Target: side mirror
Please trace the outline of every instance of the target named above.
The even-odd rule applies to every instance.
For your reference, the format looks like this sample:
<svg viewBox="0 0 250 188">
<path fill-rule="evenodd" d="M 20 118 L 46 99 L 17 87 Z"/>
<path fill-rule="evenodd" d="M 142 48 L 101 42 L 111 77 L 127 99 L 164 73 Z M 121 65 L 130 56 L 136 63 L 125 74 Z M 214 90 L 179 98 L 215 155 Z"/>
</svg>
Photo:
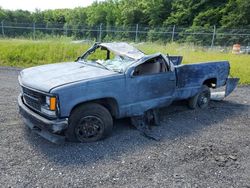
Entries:
<svg viewBox="0 0 250 188">
<path fill-rule="evenodd" d="M 169 63 L 170 69 L 171 70 L 169 71 L 174 72 L 175 68 L 173 63 L 171 62 Z"/>
<path fill-rule="evenodd" d="M 130 67 L 126 72 L 126 76 L 130 78 L 136 77 L 135 76 L 134 74 L 135 72 L 134 73 L 135 69 L 134 67 Z"/>
<path fill-rule="evenodd" d="M 134 69 L 130 72 L 130 76 L 131 78 L 134 77 Z"/>
</svg>

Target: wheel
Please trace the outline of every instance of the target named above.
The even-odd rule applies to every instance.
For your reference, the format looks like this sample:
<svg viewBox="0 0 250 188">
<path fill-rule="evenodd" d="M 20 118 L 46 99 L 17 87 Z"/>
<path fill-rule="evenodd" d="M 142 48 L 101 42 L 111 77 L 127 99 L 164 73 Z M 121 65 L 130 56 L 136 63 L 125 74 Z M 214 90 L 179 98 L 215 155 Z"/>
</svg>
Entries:
<svg viewBox="0 0 250 188">
<path fill-rule="evenodd" d="M 192 109 L 194 109 L 198 107 L 202 109 L 207 107 L 209 105 L 211 94 L 209 87 L 205 85 L 203 85 L 200 92 L 194 96 L 189 99 L 188 102 L 188 106 Z"/>
<path fill-rule="evenodd" d="M 104 138 L 111 134 L 113 126 L 113 121 L 112 117 L 110 113 L 106 108 L 99 104 L 93 103 L 88 103 L 90 104 L 85 104 L 75 109 L 70 116 L 69 121 L 69 126 L 65 133 L 67 140 L 75 142 L 92 142 L 103 139 Z"/>
</svg>

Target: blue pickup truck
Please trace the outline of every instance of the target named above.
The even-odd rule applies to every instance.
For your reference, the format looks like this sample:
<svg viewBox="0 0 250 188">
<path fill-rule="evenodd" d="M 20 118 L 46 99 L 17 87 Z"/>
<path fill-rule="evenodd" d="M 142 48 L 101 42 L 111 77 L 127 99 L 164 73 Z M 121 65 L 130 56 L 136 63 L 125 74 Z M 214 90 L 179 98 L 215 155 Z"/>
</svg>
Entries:
<svg viewBox="0 0 250 188">
<path fill-rule="evenodd" d="M 19 73 L 19 81 L 21 88 L 21 93 L 18 98 L 19 109 L 25 124 L 40 135 L 49 140 L 56 143 L 66 140 L 80 142 L 90 142 L 99 140 L 108 136 L 112 131 L 114 118 L 118 118 L 131 117 L 135 125 L 144 127 L 148 120 L 144 114 L 152 114 L 151 118 L 156 120 L 155 109 L 170 105 L 174 101 L 187 99 L 190 108 L 203 108 L 207 107 L 211 98 L 211 89 L 220 87 L 226 85 L 226 90 L 223 95 L 227 96 L 233 91 L 237 84 L 239 79 L 228 78 L 230 70 L 229 61 L 211 62 L 181 65 L 182 57 L 176 56 L 171 56 L 159 53 L 148 55 L 126 43 L 96 43 L 74 62 L 59 63 L 39 66 L 25 69 Z"/>
</svg>

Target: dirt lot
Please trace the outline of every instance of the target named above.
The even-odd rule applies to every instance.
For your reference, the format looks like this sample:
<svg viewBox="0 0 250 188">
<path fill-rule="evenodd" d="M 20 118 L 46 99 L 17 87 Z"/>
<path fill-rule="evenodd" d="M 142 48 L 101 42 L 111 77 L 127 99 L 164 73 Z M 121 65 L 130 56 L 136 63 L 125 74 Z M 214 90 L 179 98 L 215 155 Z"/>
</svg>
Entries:
<svg viewBox="0 0 250 188">
<path fill-rule="evenodd" d="M 32 133 L 26 128 L 18 115 L 17 98 L 19 91 L 17 80 L 18 70 L 0 67 L 0 187 L 7 187 L 123 187 L 241 187 L 250 187 L 250 86 L 241 87 L 223 102 L 212 102 L 208 109 L 194 111 L 190 110 L 182 103 L 161 110 L 161 126 L 153 128 L 162 136 L 161 141 L 157 142 L 144 137 L 130 125 L 128 120 L 120 120 L 115 122 L 116 127 L 112 136 L 106 140 L 95 143 L 85 144 L 66 143 L 62 145 L 55 145 Z"/>
</svg>

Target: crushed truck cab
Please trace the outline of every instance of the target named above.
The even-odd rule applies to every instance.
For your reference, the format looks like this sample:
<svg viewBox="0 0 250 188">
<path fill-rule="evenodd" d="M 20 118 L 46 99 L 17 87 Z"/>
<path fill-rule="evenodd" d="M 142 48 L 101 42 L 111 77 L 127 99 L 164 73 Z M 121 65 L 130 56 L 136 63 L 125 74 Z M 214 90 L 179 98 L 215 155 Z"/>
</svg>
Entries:
<svg viewBox="0 0 250 188">
<path fill-rule="evenodd" d="M 217 96 L 210 93 L 212 89 L 228 85 L 223 97 L 230 94 L 236 87 L 239 79 L 234 79 L 228 78 L 230 69 L 229 61 L 223 61 L 191 64 L 181 65 L 182 56 L 170 56 L 159 53 L 147 55 L 134 47 L 126 43 L 95 43 L 92 47 L 74 62 L 59 63 L 39 66 L 25 69 L 19 73 L 19 80 L 22 90 L 18 100 L 20 112 L 27 126 L 42 136 L 51 141 L 56 143 L 66 140 L 80 142 L 90 142 L 99 140 L 108 136 L 112 131 L 114 118 L 118 118 L 131 117 L 133 121 L 139 119 L 147 114 L 147 118 L 141 118 L 142 123 L 133 123 L 137 125 L 143 125 L 143 130 L 147 130 L 144 125 L 148 122 L 156 119 L 155 110 L 156 109 L 170 105 L 173 101 L 187 99 L 191 108 L 206 108 L 212 96 Z"/>
</svg>

